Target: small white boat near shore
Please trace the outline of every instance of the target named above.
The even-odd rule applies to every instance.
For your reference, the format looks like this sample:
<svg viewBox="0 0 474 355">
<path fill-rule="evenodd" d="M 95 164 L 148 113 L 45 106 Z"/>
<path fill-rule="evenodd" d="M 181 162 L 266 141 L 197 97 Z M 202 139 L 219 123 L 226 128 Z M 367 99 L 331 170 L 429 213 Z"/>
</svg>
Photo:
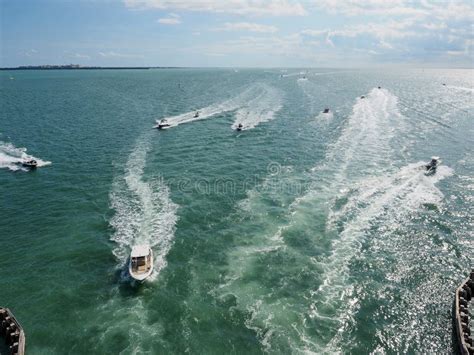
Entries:
<svg viewBox="0 0 474 355">
<path fill-rule="evenodd" d="M 143 281 L 151 275 L 153 271 L 153 251 L 149 246 L 145 245 L 137 245 L 132 247 L 132 249 L 129 261 L 129 273 L 132 278 L 138 281 Z"/>
</svg>

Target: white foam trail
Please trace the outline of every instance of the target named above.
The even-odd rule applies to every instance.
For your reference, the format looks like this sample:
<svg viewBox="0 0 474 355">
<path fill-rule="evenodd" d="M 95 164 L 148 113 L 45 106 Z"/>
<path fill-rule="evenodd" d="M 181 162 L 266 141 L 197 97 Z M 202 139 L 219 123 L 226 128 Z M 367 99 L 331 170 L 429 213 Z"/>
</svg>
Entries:
<svg viewBox="0 0 474 355">
<path fill-rule="evenodd" d="M 465 91 L 472 93 L 474 93 L 474 88 L 465 87 L 459 86 L 448 85 L 445 87 L 458 90 Z"/>
<path fill-rule="evenodd" d="M 305 75 L 305 72 L 297 72 L 293 73 L 287 74 L 282 74 L 282 77 L 289 77 L 296 76 Z"/>
<path fill-rule="evenodd" d="M 21 163 L 25 161 L 33 159 L 37 161 L 39 167 L 43 167 L 51 164 L 51 162 L 42 160 L 26 153 L 27 149 L 25 148 L 16 148 L 13 144 L 0 141 L 0 168 L 6 168 L 12 171 L 19 171 L 17 170 L 26 171 L 29 169 L 22 167 Z"/>
<path fill-rule="evenodd" d="M 396 228 L 425 204 L 439 204 L 444 197 L 434 184 L 453 173 L 448 167 L 440 166 L 434 176 L 424 176 L 423 163 L 409 164 L 394 173 L 395 168 L 390 162 L 397 153 L 395 138 L 400 135 L 407 129 L 406 118 L 400 114 L 397 106 L 398 98 L 386 90 L 373 89 L 364 99 L 358 99 L 340 137 L 332 147 L 327 155 L 327 165 L 314 170 L 327 173 L 336 166 L 331 183 L 324 192 L 319 189 L 319 199 L 322 193 L 335 197 L 330 208 L 326 223 L 328 235 L 336 235 L 331 244 L 331 255 L 317 262 L 322 271 L 322 284 L 312 292 L 313 303 L 310 309 L 310 317 L 334 322 L 339 328 L 332 339 L 320 351 L 327 353 L 338 352 L 342 334 L 351 322 L 359 301 L 354 293 L 354 287 L 350 280 L 350 262 L 360 251 L 361 245 L 371 232 L 390 238 Z M 318 187 L 312 192 L 301 200 L 314 200 Z M 342 207 L 337 206 L 336 200 L 344 201 Z M 297 201 L 297 208 L 301 201 Z"/>
<path fill-rule="evenodd" d="M 434 176 L 425 176 L 419 162 L 399 169 L 392 165 L 391 161 L 397 154 L 397 137 L 407 129 L 406 118 L 400 114 L 397 105 L 397 97 L 383 89 L 373 89 L 363 100 L 358 98 L 338 140 L 329 147 L 325 164 L 315 170 L 315 185 L 303 196 L 294 200 L 282 222 L 267 226 L 265 235 L 254 237 L 251 244 L 245 243 L 231 254 L 231 276 L 219 291 L 236 295 L 239 307 L 246 309 L 251 315 L 245 325 L 256 332 L 264 349 L 268 351 L 275 351 L 284 341 L 296 352 L 307 353 L 340 353 L 341 336 L 354 317 L 359 301 L 350 278 L 350 264 L 360 251 L 361 245 L 375 226 L 389 239 L 393 234 L 393 229 L 412 214 L 418 212 L 425 203 L 439 204 L 443 197 L 434 184 L 451 173 L 449 168 L 440 166 Z M 246 281 L 245 277 L 248 269 L 260 255 L 276 251 L 312 266 L 320 274 L 322 282 L 319 287 L 301 295 L 305 300 L 302 306 L 290 298 L 280 299 L 278 303 L 272 302 L 272 291 L 254 281 Z M 328 253 L 315 257 L 302 254 L 286 243 L 285 235 L 290 235 L 306 223 L 310 227 L 315 215 L 327 216 L 327 238 L 333 238 Z M 258 193 L 252 193 L 241 207 L 255 214 L 263 197 Z M 324 323 L 323 327 L 333 331 L 315 336 L 313 326 L 305 323 L 309 320 Z M 346 201 L 342 207 L 338 207 L 336 196 Z M 262 213 L 263 224 L 268 218 L 265 209 Z M 288 327 L 288 319 L 292 319 L 291 327 Z"/>
<path fill-rule="evenodd" d="M 360 250 L 361 245 L 374 226 L 378 226 L 376 233 L 380 234 L 376 238 L 390 238 L 393 231 L 412 215 L 418 212 L 424 204 L 441 204 L 444 195 L 434 186 L 437 182 L 452 174 L 452 170 L 445 166 L 439 166 L 435 175 L 426 177 L 421 163 L 410 164 L 402 168 L 398 172 L 391 175 L 371 178 L 366 179 L 352 186 L 352 190 L 346 192 L 347 203 L 338 211 L 331 211 L 328 221 L 328 229 L 340 230 L 338 238 L 332 242 L 331 255 L 319 263 L 323 271 L 323 284 L 311 294 L 314 298 L 313 317 L 331 318 L 340 324 L 340 329 L 325 350 L 330 352 L 337 350 L 341 334 L 351 319 L 358 302 L 352 293 L 354 287 L 349 280 L 351 272 L 349 268 L 350 262 Z"/>
<path fill-rule="evenodd" d="M 131 247 L 136 244 L 147 244 L 151 246 L 154 252 L 155 263 L 152 279 L 157 277 L 160 272 L 166 265 L 166 256 L 172 245 L 177 217 L 176 213 L 178 206 L 170 200 L 168 188 L 162 180 L 146 181 L 143 176 L 146 162 L 146 155 L 150 148 L 150 139 L 148 137 L 139 141 L 130 155 L 126 164 L 125 174 L 116 179 L 110 194 L 111 206 L 116 212 L 110 223 L 115 230 L 111 238 L 117 245 L 113 251 L 120 263 L 120 268 L 124 265 L 128 258 Z"/>
<path fill-rule="evenodd" d="M 383 169 L 391 163 L 390 159 L 394 151 L 393 142 L 394 137 L 401 134 L 406 129 L 405 122 L 406 118 L 400 114 L 398 107 L 398 98 L 387 90 L 374 88 L 364 99 L 358 98 L 353 107 L 353 111 L 347 122 L 340 137 L 328 152 L 326 159 L 329 164 L 338 168 L 335 177 L 335 183 L 343 182 L 347 177 L 348 172 L 352 175 L 365 175 L 368 171 L 372 174 L 375 167 Z"/>
<path fill-rule="evenodd" d="M 177 126 L 181 124 L 187 123 L 199 120 L 207 119 L 219 114 L 227 112 L 236 110 L 241 107 L 249 100 L 253 97 L 256 87 L 257 86 L 253 86 L 243 91 L 241 94 L 240 94 L 235 97 L 228 100 L 222 101 L 224 102 L 214 104 L 175 116 L 166 117 L 163 119 L 167 120 L 171 127 Z M 199 112 L 199 116 L 195 117 L 196 112 Z M 156 121 L 158 123 L 161 119 Z"/>
<path fill-rule="evenodd" d="M 343 70 L 339 71 L 326 72 L 316 73 L 311 73 L 310 75 L 316 76 L 327 75 L 337 74 L 342 73 L 347 73 L 351 71 L 341 71 Z"/>
<path fill-rule="evenodd" d="M 334 117 L 334 115 L 332 111 L 325 113 L 322 112 L 318 114 L 315 119 L 319 121 L 329 121 L 333 119 Z"/>
<path fill-rule="evenodd" d="M 236 119 L 232 126 L 233 130 L 237 128 L 239 124 L 242 124 L 244 130 L 254 128 L 259 124 L 273 119 L 275 115 L 282 107 L 281 101 L 282 99 L 279 91 L 276 89 L 267 85 L 260 85 L 258 93 L 246 102 L 244 104 L 236 113 Z"/>
</svg>

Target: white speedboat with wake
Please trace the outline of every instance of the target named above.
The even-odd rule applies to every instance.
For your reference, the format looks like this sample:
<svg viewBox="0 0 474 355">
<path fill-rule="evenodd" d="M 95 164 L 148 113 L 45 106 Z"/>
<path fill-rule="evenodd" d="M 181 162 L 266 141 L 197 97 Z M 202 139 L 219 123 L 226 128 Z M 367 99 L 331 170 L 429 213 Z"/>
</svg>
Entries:
<svg viewBox="0 0 474 355">
<path fill-rule="evenodd" d="M 159 130 L 167 129 L 171 127 L 171 126 L 167 121 L 166 119 L 163 119 L 159 121 L 156 121 L 157 124 L 153 127 Z"/>
<path fill-rule="evenodd" d="M 137 245 L 132 247 L 129 262 L 129 273 L 132 278 L 138 281 L 142 282 L 152 274 L 153 270 L 153 251 L 149 246 L 145 245 Z"/>
<path fill-rule="evenodd" d="M 24 168 L 25 167 L 32 169 L 36 169 L 38 165 L 37 161 L 34 159 L 28 159 L 21 162 L 21 164 Z"/>
<path fill-rule="evenodd" d="M 440 158 L 436 156 L 433 156 L 428 164 L 424 165 L 423 167 L 425 170 L 425 175 L 428 176 L 432 175 L 436 173 L 437 168 L 441 162 Z"/>
</svg>

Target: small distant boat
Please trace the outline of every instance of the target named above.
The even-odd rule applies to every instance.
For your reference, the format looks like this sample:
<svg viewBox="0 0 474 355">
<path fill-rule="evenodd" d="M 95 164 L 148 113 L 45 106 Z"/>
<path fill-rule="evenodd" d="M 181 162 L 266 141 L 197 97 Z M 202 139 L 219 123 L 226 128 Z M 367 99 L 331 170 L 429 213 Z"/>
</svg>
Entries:
<svg viewBox="0 0 474 355">
<path fill-rule="evenodd" d="M 162 121 L 159 121 L 155 127 L 156 128 L 160 130 L 166 129 L 172 126 L 164 119 L 160 120 Z"/>
<path fill-rule="evenodd" d="M 196 112 L 193 117 L 196 118 L 198 118 L 200 113 L 201 112 L 197 111 Z"/>
<path fill-rule="evenodd" d="M 359 98 L 364 99 L 365 99 L 365 96 L 362 96 Z"/>
<path fill-rule="evenodd" d="M 29 159 L 27 160 L 26 160 L 21 163 L 23 165 L 21 166 L 27 167 L 31 169 L 36 169 L 38 165 L 37 161 L 33 159 Z"/>
<path fill-rule="evenodd" d="M 330 112 L 329 108 L 325 108 L 323 112 L 324 113 L 329 113 Z"/>
<path fill-rule="evenodd" d="M 138 281 L 143 281 L 151 275 L 153 271 L 153 251 L 149 246 L 145 245 L 137 245 L 132 247 L 129 263 L 129 273 L 132 278 Z"/>
<path fill-rule="evenodd" d="M 378 86 L 378 89 L 381 89 L 381 86 Z"/>
<path fill-rule="evenodd" d="M 243 127 L 243 126 L 240 122 L 236 128 L 236 131 L 242 131 Z"/>
<path fill-rule="evenodd" d="M 441 161 L 439 157 L 432 157 L 430 162 L 424 166 L 425 170 L 425 175 L 428 176 L 435 174 L 438 166 L 441 162 Z"/>
<path fill-rule="evenodd" d="M 444 83 L 441 85 L 446 86 L 446 84 Z"/>
</svg>

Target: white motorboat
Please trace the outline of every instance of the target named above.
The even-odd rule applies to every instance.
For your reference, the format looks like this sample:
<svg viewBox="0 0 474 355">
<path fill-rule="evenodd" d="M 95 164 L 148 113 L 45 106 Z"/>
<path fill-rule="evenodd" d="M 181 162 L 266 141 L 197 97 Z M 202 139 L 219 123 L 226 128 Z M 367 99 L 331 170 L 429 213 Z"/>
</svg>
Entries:
<svg viewBox="0 0 474 355">
<path fill-rule="evenodd" d="M 137 245 L 132 247 L 132 249 L 129 261 L 129 272 L 132 278 L 138 281 L 143 281 L 151 275 L 153 271 L 153 251 L 149 246 L 145 245 Z"/>
<path fill-rule="evenodd" d="M 36 169 L 38 165 L 37 161 L 33 159 L 26 159 L 28 160 L 24 160 L 21 164 L 25 167 L 27 167 L 31 169 Z"/>
<path fill-rule="evenodd" d="M 435 174 L 437 169 L 437 168 L 441 162 L 440 158 L 436 156 L 433 156 L 428 164 L 424 165 L 425 173 L 425 175 L 429 176 Z"/>
<path fill-rule="evenodd" d="M 168 120 L 163 119 L 159 121 L 156 121 L 156 125 L 153 127 L 159 130 L 167 129 L 171 127 L 171 125 L 166 121 Z"/>
</svg>

